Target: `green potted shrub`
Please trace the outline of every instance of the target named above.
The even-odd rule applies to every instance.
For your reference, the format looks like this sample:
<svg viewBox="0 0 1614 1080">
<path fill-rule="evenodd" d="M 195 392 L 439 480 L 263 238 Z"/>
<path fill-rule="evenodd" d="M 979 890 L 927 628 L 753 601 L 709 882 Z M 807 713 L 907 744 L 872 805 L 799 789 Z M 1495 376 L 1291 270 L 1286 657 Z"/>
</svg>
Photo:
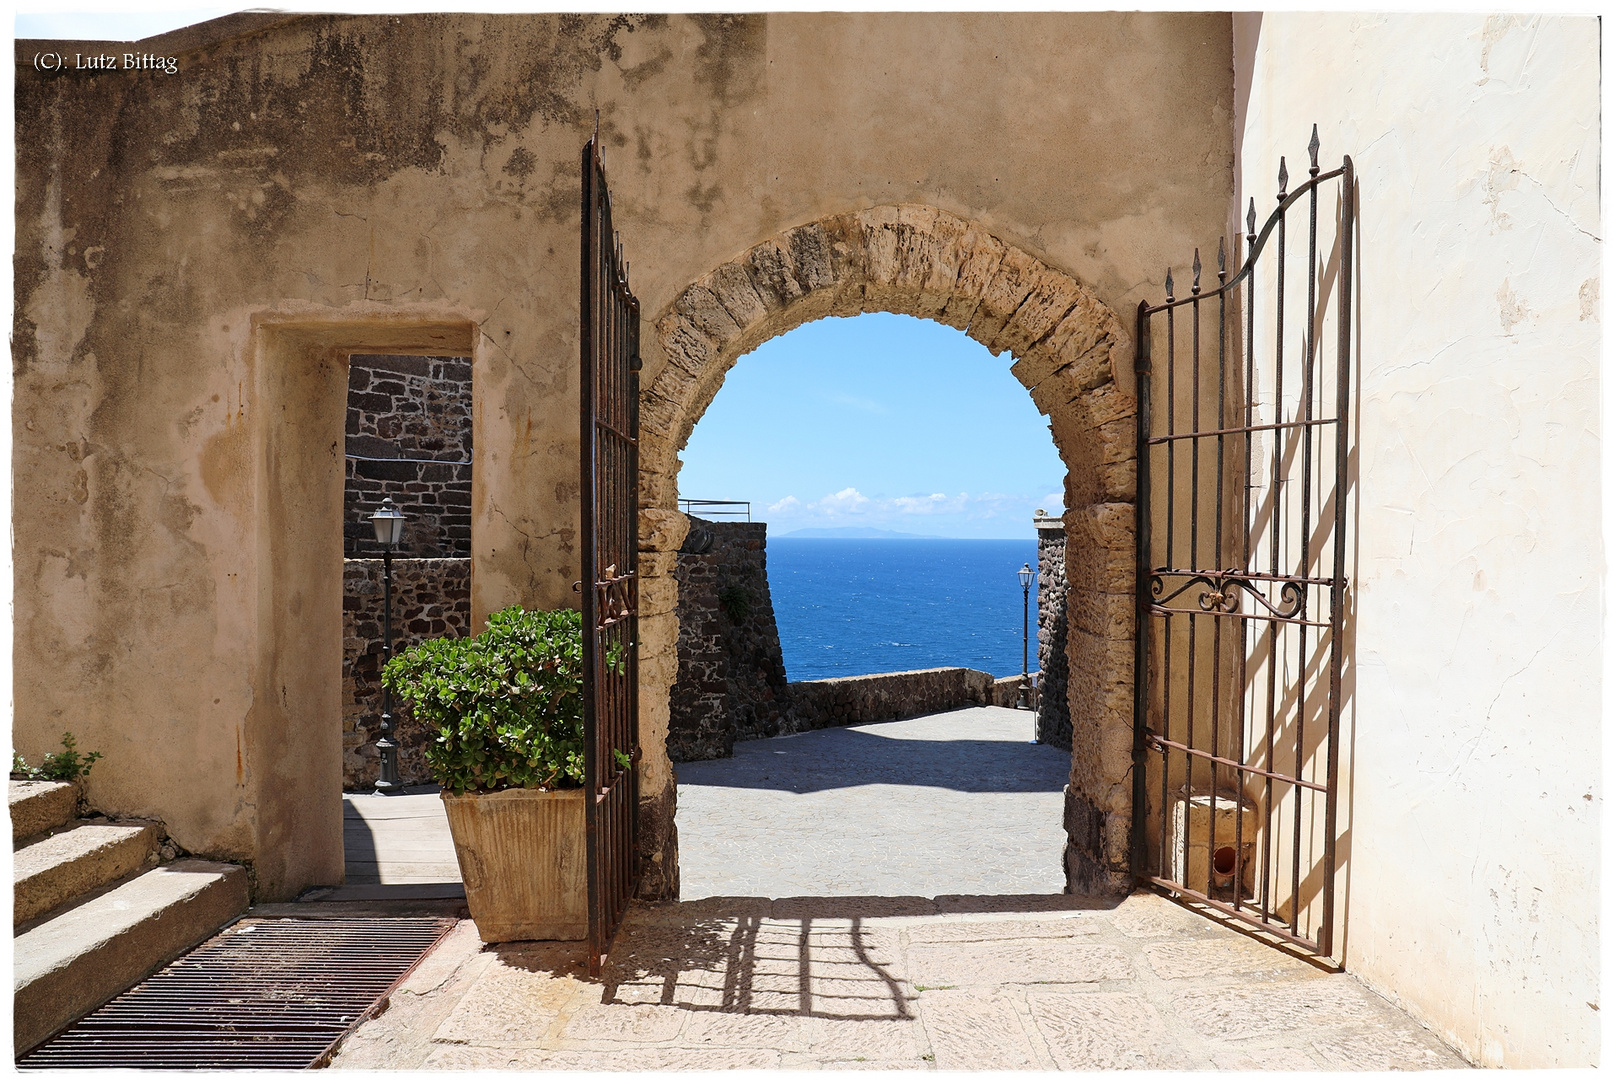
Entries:
<svg viewBox="0 0 1614 1080">
<path fill-rule="evenodd" d="M 587 934 L 581 615 L 576 610 L 530 611 L 511 606 L 490 616 L 486 630 L 474 637 L 428 640 L 391 660 L 382 675 L 391 691 L 411 704 L 415 718 L 439 732 L 424 756 L 441 790 L 472 917 L 484 942 L 523 940 L 580 940 Z"/>
</svg>

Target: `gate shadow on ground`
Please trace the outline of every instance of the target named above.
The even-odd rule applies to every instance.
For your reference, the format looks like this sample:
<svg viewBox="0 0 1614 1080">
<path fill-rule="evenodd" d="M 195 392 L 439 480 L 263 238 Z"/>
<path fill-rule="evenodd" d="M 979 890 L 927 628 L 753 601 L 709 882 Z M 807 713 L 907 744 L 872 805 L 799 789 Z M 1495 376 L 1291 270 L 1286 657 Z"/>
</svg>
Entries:
<svg viewBox="0 0 1614 1080">
<path fill-rule="evenodd" d="M 820 1018 L 830 1020 L 913 1020 L 916 994 L 926 988 L 902 968 L 898 926 L 868 921 L 900 917 L 987 913 L 1043 913 L 1113 909 L 1120 899 L 1040 894 L 1018 895 L 911 897 L 717 897 L 691 902 L 635 903 L 615 942 L 602 972 L 602 1004 L 656 1004 L 700 1012 Z"/>
<path fill-rule="evenodd" d="M 971 793 L 1000 792 L 1058 792 L 1068 780 L 1070 753 L 1052 746 L 999 739 L 931 739 L 895 737 L 852 728 L 838 728 L 735 744 L 732 758 L 680 763 L 676 766 L 679 785 L 689 785 L 790 791 L 804 793 L 875 784 L 936 787 Z"/>
</svg>

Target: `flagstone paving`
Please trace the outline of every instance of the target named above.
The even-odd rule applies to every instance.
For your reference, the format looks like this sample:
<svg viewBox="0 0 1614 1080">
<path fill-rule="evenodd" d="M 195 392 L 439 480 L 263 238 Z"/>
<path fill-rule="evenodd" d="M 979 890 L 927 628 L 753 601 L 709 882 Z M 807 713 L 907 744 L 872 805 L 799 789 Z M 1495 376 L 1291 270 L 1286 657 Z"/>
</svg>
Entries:
<svg viewBox="0 0 1614 1080">
<path fill-rule="evenodd" d="M 587 980 L 585 951 L 576 943 L 518 943 L 483 947 L 467 921 L 394 993 L 388 1011 L 356 1030 L 332 1061 L 335 1068 L 644 1070 L 761 1068 L 1002 1069 L 1414 1069 L 1467 1067 L 1429 1031 L 1347 975 L 1331 974 L 1152 894 L 1138 893 L 1107 909 L 1076 897 L 806 898 L 724 898 L 632 906 L 600 981 Z"/>
<path fill-rule="evenodd" d="M 1348 975 L 1334 974 L 1149 892 L 1109 902 L 1058 894 L 1060 785 L 1069 757 L 1029 743 L 1029 714 L 974 708 L 910 721 L 740 744 L 735 758 L 680 767 L 679 825 L 687 901 L 632 904 L 599 980 L 588 980 L 582 943 L 483 944 L 465 920 L 394 993 L 386 1012 L 356 1029 L 332 1060 L 335 1068 L 641 1070 L 694 1069 L 1410 1069 L 1467 1067 L 1429 1031 Z M 377 812 L 365 815 L 384 882 L 394 826 Z"/>
</svg>

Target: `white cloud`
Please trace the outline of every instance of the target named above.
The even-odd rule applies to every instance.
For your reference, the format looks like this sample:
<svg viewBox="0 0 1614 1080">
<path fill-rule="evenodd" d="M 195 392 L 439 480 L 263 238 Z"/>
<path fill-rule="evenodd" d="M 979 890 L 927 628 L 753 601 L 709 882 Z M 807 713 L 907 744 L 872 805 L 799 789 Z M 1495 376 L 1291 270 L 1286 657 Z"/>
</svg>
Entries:
<svg viewBox="0 0 1614 1080">
<path fill-rule="evenodd" d="M 815 499 L 803 499 L 790 494 L 767 507 L 770 520 L 780 529 L 855 525 L 926 534 L 962 536 L 981 535 L 1012 536 L 1023 533 L 1030 536 L 1034 510 L 1040 507 L 1055 517 L 1062 513 L 1062 499 L 1058 495 L 1042 496 L 993 492 L 926 493 L 896 496 L 867 496 L 852 485 Z"/>
<path fill-rule="evenodd" d="M 857 513 L 872 501 L 852 487 L 848 487 L 832 495 L 826 496 L 816 504 L 817 508 L 830 514 L 841 513 Z"/>
<path fill-rule="evenodd" d="M 895 512 L 907 515 L 931 515 L 962 512 L 968 499 L 967 494 L 961 493 L 952 499 L 941 493 L 934 493 L 928 496 L 903 496 L 890 500 L 890 505 Z"/>
</svg>

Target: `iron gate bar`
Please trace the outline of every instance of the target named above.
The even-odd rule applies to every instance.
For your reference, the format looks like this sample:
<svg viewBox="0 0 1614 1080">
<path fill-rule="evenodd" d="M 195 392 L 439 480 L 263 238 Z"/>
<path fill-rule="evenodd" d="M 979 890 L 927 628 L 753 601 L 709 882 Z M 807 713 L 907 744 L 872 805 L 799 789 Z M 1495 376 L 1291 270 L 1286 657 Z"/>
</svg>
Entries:
<svg viewBox="0 0 1614 1080">
<path fill-rule="evenodd" d="M 1291 776 L 1258 768 L 1202 750 L 1198 750 L 1181 743 L 1151 733 L 1146 736 L 1150 748 L 1163 752 L 1164 748 L 1176 749 L 1219 764 L 1227 765 L 1245 772 L 1320 791 L 1328 791 L 1327 786 Z"/>
<path fill-rule="evenodd" d="M 1268 430 L 1280 430 L 1330 425 L 1338 422 L 1336 418 L 1254 425 L 1179 434 L 1149 437 L 1147 445 L 1156 445 L 1177 440 L 1196 439 L 1214 435 L 1225 435 Z"/>
<path fill-rule="evenodd" d="M 1247 221 L 1248 250 L 1242 267 L 1228 279 L 1225 240 L 1218 247 L 1216 289 L 1202 292 L 1200 254 L 1195 252 L 1191 294 L 1178 298 L 1168 269 L 1164 304 L 1139 303 L 1136 336 L 1138 482 L 1135 689 L 1133 866 L 1139 878 L 1190 896 L 1326 955 L 1332 949 L 1337 818 L 1338 733 L 1343 659 L 1344 571 L 1350 369 L 1350 292 L 1353 284 L 1354 178 L 1351 158 L 1326 174 L 1317 166 L 1318 139 L 1313 127 L 1309 179 L 1290 194 L 1286 161 L 1280 161 L 1278 206 L 1257 236 L 1253 199 Z M 1335 416 L 1319 416 L 1323 389 L 1317 376 L 1317 216 L 1320 185 L 1341 178 Z M 1223 618 L 1238 618 L 1238 704 L 1226 727 L 1245 757 L 1250 623 L 1266 623 L 1263 768 L 1217 752 L 1223 740 Z M 1287 212 L 1304 198 L 1308 203 L 1307 309 L 1301 346 L 1301 398 L 1293 420 L 1285 420 L 1284 369 Z M 1277 268 L 1272 366 L 1274 422 L 1256 423 L 1255 305 L 1254 271 L 1275 231 Z M 1322 915 L 1312 938 L 1300 926 L 1305 792 L 1323 796 Z M 1306 711 L 1312 682 L 1308 630 L 1319 629 L 1315 650 L 1328 649 L 1326 784 L 1307 779 Z M 1246 369 L 1243 425 L 1231 426 L 1227 414 L 1228 295 L 1243 288 Z M 1330 529 L 1313 537 L 1313 431 L 1335 425 L 1334 505 Z M 1272 844 L 1275 783 L 1294 798 L 1287 922 L 1276 911 Z M 1230 906 L 1215 899 L 1218 803 L 1223 768 L 1236 780 Z M 1263 529 L 1270 552 L 1270 573 L 1250 567 L 1257 528 L 1255 432 L 1274 432 L 1269 478 L 1270 515 Z M 1282 573 L 1289 493 L 1282 432 L 1296 433 L 1300 445 L 1299 573 Z M 1259 895 L 1244 896 L 1246 778 L 1258 778 L 1262 814 Z M 1216 297 L 1216 424 L 1201 425 L 1202 305 Z M 1226 497 L 1227 437 L 1241 437 L 1245 488 L 1237 507 L 1239 567 L 1222 567 L 1232 511 Z M 1204 889 L 1188 879 L 1193 849 L 1196 760 L 1210 769 Z M 1200 458 L 1205 439 L 1215 439 L 1214 554 L 1208 567 L 1202 557 Z M 1192 318 L 1189 427 L 1178 431 L 1176 312 L 1181 307 Z M 1154 366 L 1151 318 L 1165 314 L 1167 404 L 1163 434 L 1152 431 Z M 1161 753 L 1158 873 L 1147 873 L 1147 769 L 1149 750 Z M 1293 776 L 1276 770 L 1279 690 L 1295 692 Z M 1153 447 L 1165 447 L 1164 561 L 1153 563 Z M 1163 734 L 1148 727 L 1152 616 L 1163 620 L 1160 638 Z M 1182 754 L 1180 871 L 1166 872 L 1171 841 L 1171 751 Z M 1205 645 L 1210 647 L 1209 751 L 1197 747 L 1201 700 L 1196 685 Z M 1186 615 L 1186 703 L 1173 710 L 1173 659 L 1180 642 L 1170 627 Z M 1289 655 L 1284 626 L 1295 626 L 1299 661 L 1295 687 L 1278 685 L 1278 666 Z M 1176 569 L 1177 501 L 1187 502 L 1188 568 Z M 1312 588 L 1329 589 L 1328 621 L 1306 618 Z M 1177 490 L 1176 447 L 1183 442 L 1190 453 L 1187 497 Z M 1332 565 L 1329 578 L 1308 573 L 1313 559 L 1331 545 Z M 1198 609 L 1166 606 L 1198 585 Z M 1166 737 L 1178 712 L 1187 718 L 1182 740 Z M 1252 596 L 1264 611 L 1241 611 L 1240 593 Z M 1277 584 L 1276 604 L 1268 600 L 1254 582 Z M 1212 617 L 1207 644 L 1198 633 L 1198 616 Z M 1317 488 L 1319 524 L 1327 502 Z M 1166 580 L 1180 579 L 1168 596 Z"/>
<path fill-rule="evenodd" d="M 135 1068 L 188 1069 L 229 1068 L 312 1068 L 325 1061 L 348 1032 L 371 1016 L 458 920 L 441 918 L 354 919 L 286 919 L 243 919 L 17 1059 L 18 1068 Z"/>
<path fill-rule="evenodd" d="M 583 148 L 580 306 L 582 563 L 584 640 L 585 818 L 587 840 L 590 974 L 597 976 L 638 880 L 637 813 L 640 752 L 637 736 L 637 546 L 639 306 L 628 285 L 628 269 L 614 227 L 597 132 Z"/>
</svg>

